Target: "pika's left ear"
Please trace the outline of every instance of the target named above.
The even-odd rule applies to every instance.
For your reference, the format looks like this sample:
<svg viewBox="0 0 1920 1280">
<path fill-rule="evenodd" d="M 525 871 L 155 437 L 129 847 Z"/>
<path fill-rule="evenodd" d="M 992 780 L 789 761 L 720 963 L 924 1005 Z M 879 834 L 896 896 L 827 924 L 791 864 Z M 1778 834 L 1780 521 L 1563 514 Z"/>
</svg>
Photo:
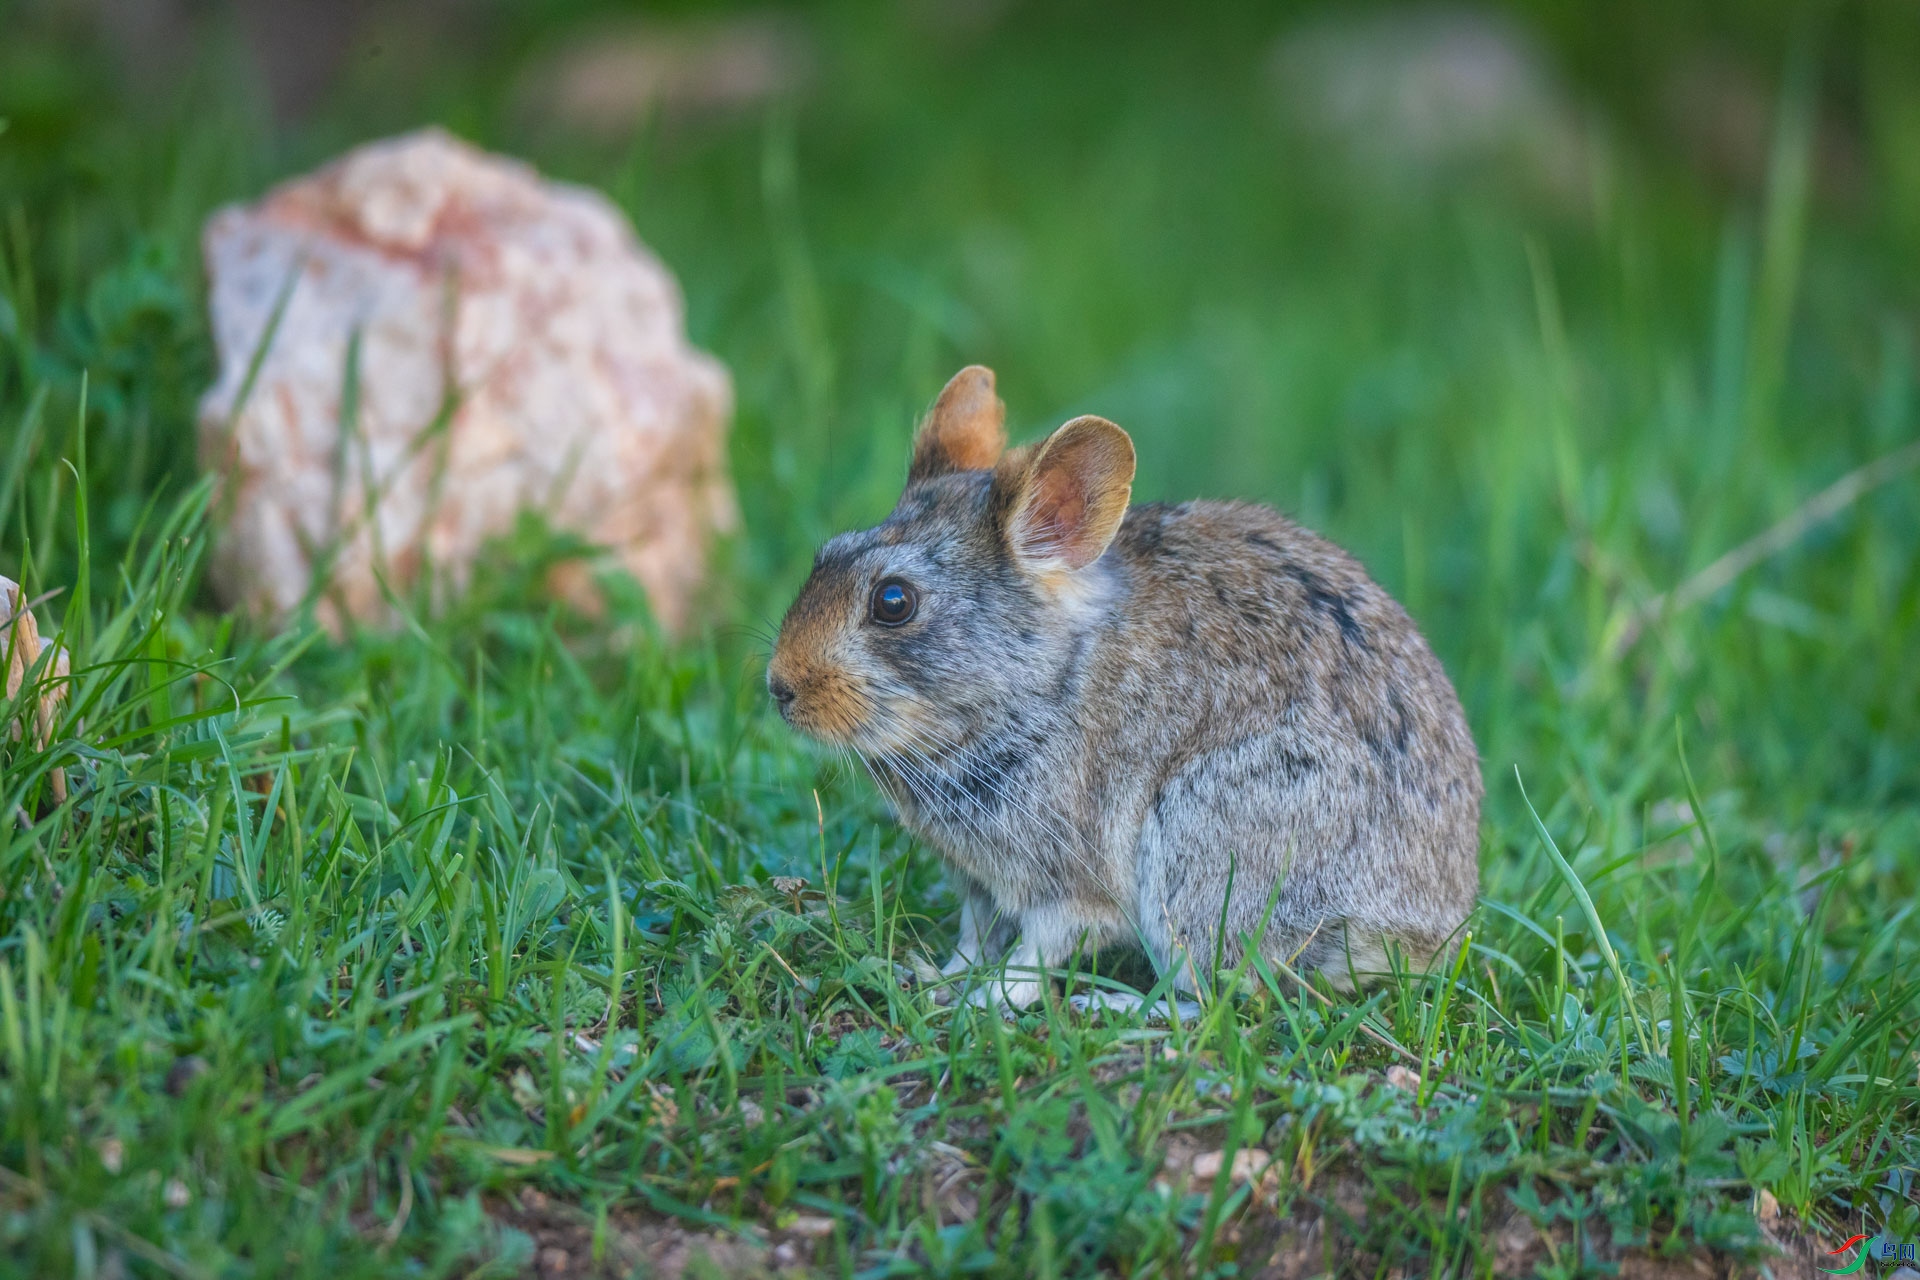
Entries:
<svg viewBox="0 0 1920 1280">
<path fill-rule="evenodd" d="M 1017 481 L 1006 529 L 1007 543 L 1015 558 L 1032 571 L 1078 570 L 1098 559 L 1114 537 L 1127 510 L 1136 464 L 1135 450 L 1128 435 L 1114 423 L 1095 416 L 1083 416 L 1068 422 L 1041 443 Z"/>
<path fill-rule="evenodd" d="M 995 374 L 984 366 L 975 365 L 962 369 L 945 386 L 916 434 L 908 483 L 951 472 L 990 469 L 998 462 L 1005 445 L 1005 407 L 995 393 Z"/>
</svg>

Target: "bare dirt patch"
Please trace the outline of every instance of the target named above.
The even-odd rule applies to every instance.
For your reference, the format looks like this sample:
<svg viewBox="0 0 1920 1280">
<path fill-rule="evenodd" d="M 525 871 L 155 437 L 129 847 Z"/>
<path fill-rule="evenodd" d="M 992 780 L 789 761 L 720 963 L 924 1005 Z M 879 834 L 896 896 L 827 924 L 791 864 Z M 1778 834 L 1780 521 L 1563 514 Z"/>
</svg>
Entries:
<svg viewBox="0 0 1920 1280">
<path fill-rule="evenodd" d="M 661 1280 L 676 1280 L 683 1275 L 772 1276 L 779 1268 L 780 1246 L 768 1247 L 731 1232 L 691 1228 L 687 1225 L 626 1210 L 610 1211 L 596 1248 L 595 1217 L 582 1209 L 527 1187 L 516 1198 L 499 1200 L 488 1205 L 493 1218 L 530 1236 L 535 1246 L 528 1276 L 540 1280 L 622 1280 L 636 1271 Z"/>
</svg>

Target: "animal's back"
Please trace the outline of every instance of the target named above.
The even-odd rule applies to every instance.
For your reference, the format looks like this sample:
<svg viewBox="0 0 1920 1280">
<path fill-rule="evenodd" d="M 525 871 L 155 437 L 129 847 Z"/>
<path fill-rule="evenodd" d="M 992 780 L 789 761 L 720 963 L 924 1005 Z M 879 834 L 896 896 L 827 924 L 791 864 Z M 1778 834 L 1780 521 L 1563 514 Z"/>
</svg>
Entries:
<svg viewBox="0 0 1920 1280">
<path fill-rule="evenodd" d="M 1237 956 L 1239 938 L 1259 931 L 1276 880 L 1282 886 L 1266 924 L 1269 951 L 1294 952 L 1341 979 L 1347 953 L 1363 971 L 1382 963 L 1381 944 L 1397 938 L 1419 959 L 1440 945 L 1470 911 L 1477 888 L 1477 829 L 1481 785 L 1474 747 L 1457 698 L 1440 665 L 1404 610 L 1343 550 L 1267 508 L 1235 503 L 1146 504 L 1130 510 L 1109 552 L 1130 599 L 1099 648 L 1098 679 L 1117 692 L 1089 740 L 1094 759 L 1139 772 L 1145 787 L 1134 907 L 1142 929 L 1156 945 L 1212 955 L 1229 873 L 1235 878 L 1221 959 Z"/>
</svg>

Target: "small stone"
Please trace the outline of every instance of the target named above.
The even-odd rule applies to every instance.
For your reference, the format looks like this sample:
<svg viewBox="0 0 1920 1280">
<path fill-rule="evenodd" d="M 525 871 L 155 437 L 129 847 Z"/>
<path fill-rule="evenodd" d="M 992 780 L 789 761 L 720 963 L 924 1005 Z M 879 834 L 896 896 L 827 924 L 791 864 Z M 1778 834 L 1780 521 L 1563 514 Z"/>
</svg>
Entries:
<svg viewBox="0 0 1920 1280">
<path fill-rule="evenodd" d="M 549 1246 L 539 1251 L 538 1268 L 543 1275 L 554 1276 L 564 1276 L 570 1267 L 571 1260 L 569 1251 L 555 1246 Z"/>
<path fill-rule="evenodd" d="M 1386 1082 L 1389 1086 L 1409 1092 L 1418 1094 L 1423 1080 L 1419 1074 L 1400 1064 L 1390 1065 L 1385 1074 Z"/>
<path fill-rule="evenodd" d="M 1771 1226 L 1779 1221 L 1781 1214 L 1780 1206 L 1775 1196 L 1769 1190 L 1761 1189 L 1756 1198 L 1756 1218 L 1763 1224 Z"/>
<path fill-rule="evenodd" d="M 1238 1150 L 1234 1153 L 1229 1171 L 1229 1181 L 1234 1184 L 1259 1182 L 1263 1185 L 1278 1178 L 1278 1171 L 1273 1166 L 1272 1157 L 1261 1148 L 1247 1147 Z M 1198 1154 L 1192 1162 L 1192 1173 L 1196 1179 L 1210 1181 L 1217 1178 L 1227 1163 L 1223 1149 Z"/>
<path fill-rule="evenodd" d="M 191 1193 L 185 1182 L 177 1177 L 166 1179 L 163 1189 L 163 1201 L 168 1208 L 177 1210 L 184 1208 L 191 1203 Z"/>
<path fill-rule="evenodd" d="M 799 1237 L 811 1239 L 825 1238 L 833 1233 L 834 1225 L 833 1219 L 822 1216 L 800 1214 L 795 1216 L 786 1226 L 786 1230 Z"/>
<path fill-rule="evenodd" d="M 110 1137 L 100 1140 L 95 1146 L 95 1150 L 103 1168 L 111 1175 L 118 1175 L 124 1166 L 125 1148 L 124 1144 L 118 1137 Z"/>
</svg>

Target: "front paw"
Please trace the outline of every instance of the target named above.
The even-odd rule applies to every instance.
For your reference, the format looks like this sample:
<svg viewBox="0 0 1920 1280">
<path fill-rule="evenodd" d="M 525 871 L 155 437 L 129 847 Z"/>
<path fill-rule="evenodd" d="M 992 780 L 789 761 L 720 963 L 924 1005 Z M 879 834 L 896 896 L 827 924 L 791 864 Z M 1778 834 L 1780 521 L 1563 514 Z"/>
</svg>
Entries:
<svg viewBox="0 0 1920 1280">
<path fill-rule="evenodd" d="M 927 972 L 921 975 L 922 984 L 928 989 L 932 1000 L 938 1006 L 945 1007 L 953 1005 L 959 997 L 960 982 L 954 980 L 959 979 L 971 969 L 976 960 L 963 950 L 957 950 L 948 961 L 936 971 L 927 965 Z"/>
<path fill-rule="evenodd" d="M 1202 1007 L 1197 1001 L 1177 1000 L 1171 997 L 1148 1004 L 1144 997 L 1137 994 L 1108 990 L 1096 990 L 1069 996 L 1068 1003 L 1074 1010 L 1091 1015 L 1109 1013 L 1137 1016 L 1150 1023 L 1169 1023 L 1176 1014 L 1180 1021 L 1190 1023 L 1196 1021 L 1202 1013 Z"/>
<path fill-rule="evenodd" d="M 1007 1014 L 1016 1013 L 1040 1002 L 1043 995 L 1042 985 L 1039 981 L 1014 979 L 1002 980 L 996 975 L 983 983 L 970 989 L 966 997 L 968 1003 L 974 1007 L 984 1009 L 994 1009 Z"/>
</svg>

